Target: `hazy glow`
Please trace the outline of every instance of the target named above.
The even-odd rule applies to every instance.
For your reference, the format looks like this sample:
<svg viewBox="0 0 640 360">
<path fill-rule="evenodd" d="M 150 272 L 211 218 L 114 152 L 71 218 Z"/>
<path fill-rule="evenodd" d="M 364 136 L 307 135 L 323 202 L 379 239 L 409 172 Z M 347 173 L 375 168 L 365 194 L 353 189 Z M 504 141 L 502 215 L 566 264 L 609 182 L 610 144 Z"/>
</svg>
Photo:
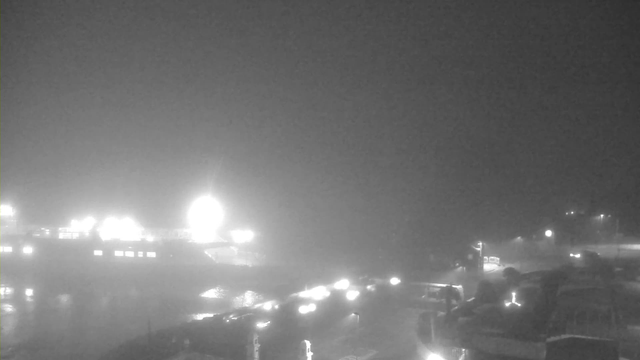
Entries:
<svg viewBox="0 0 640 360">
<path fill-rule="evenodd" d="M 150 258 L 155 258 L 156 256 L 156 252 L 148 252 L 147 251 L 146 256 Z"/>
<path fill-rule="evenodd" d="M 13 252 L 13 248 L 10 246 L 2 246 L 4 247 L 0 247 L 0 252 L 8 253 L 12 253 Z"/>
<path fill-rule="evenodd" d="M 271 311 L 273 308 L 273 304 L 272 302 L 268 302 L 264 304 L 263 304 L 262 308 L 267 311 Z"/>
<path fill-rule="evenodd" d="M 94 256 L 103 256 L 103 251 L 101 250 L 94 250 L 93 253 Z"/>
<path fill-rule="evenodd" d="M 256 323 L 256 327 L 259 329 L 261 329 L 267 327 L 270 323 L 270 321 L 262 321 L 264 322 L 260 322 Z"/>
<path fill-rule="evenodd" d="M 124 256 L 124 252 L 122 251 L 115 251 L 114 254 L 116 257 L 120 257 Z"/>
<path fill-rule="evenodd" d="M 344 290 L 348 289 L 350 285 L 350 281 L 347 279 L 341 279 L 334 284 L 334 289 L 339 290 Z"/>
<path fill-rule="evenodd" d="M 312 303 L 309 304 L 300 306 L 298 310 L 300 314 L 306 314 L 315 311 L 317 307 L 316 304 Z"/>
<path fill-rule="evenodd" d="M 213 317 L 216 314 L 210 313 L 200 313 L 192 315 L 192 318 L 195 320 L 202 320 L 205 318 Z"/>
<path fill-rule="evenodd" d="M 0 305 L 0 313 L 2 314 L 6 314 L 15 312 L 15 308 L 10 304 L 8 304 L 4 303 Z"/>
<path fill-rule="evenodd" d="M 581 254 L 579 253 L 572 253 L 571 252 L 570 257 L 579 258 L 581 257 Z"/>
<path fill-rule="evenodd" d="M 346 299 L 350 301 L 352 301 L 358 298 L 360 294 L 360 292 L 356 290 L 349 290 L 346 294 Z"/>
<path fill-rule="evenodd" d="M 70 232 L 87 233 L 91 231 L 97 223 L 97 221 L 94 217 L 88 216 L 81 221 L 75 219 L 71 220 L 70 226 L 68 229 Z"/>
<path fill-rule="evenodd" d="M 134 251 L 125 251 L 125 257 L 134 257 L 135 255 Z"/>
<path fill-rule="evenodd" d="M 392 277 L 389 281 L 391 285 L 397 285 L 401 283 L 401 280 L 400 279 L 396 277 Z"/>
<path fill-rule="evenodd" d="M 432 352 L 427 356 L 426 360 L 446 360 L 443 357 L 437 354 Z"/>
<path fill-rule="evenodd" d="M 188 222 L 192 232 L 192 240 L 200 243 L 216 241 L 216 232 L 221 225 L 224 217 L 224 212 L 221 205 L 211 196 L 204 196 L 195 200 L 192 204 L 188 212 Z"/>
<path fill-rule="evenodd" d="M 238 229 L 230 232 L 230 236 L 231 236 L 233 242 L 239 244 L 243 243 L 247 243 L 253 241 L 255 237 L 255 233 L 251 230 L 246 230 Z"/>
<path fill-rule="evenodd" d="M 242 294 L 233 298 L 232 302 L 234 307 L 237 308 L 251 306 L 262 300 L 262 295 L 250 290 L 248 290 Z"/>
<path fill-rule="evenodd" d="M 6 204 L 2 204 L 1 206 L 0 204 L 0 217 L 13 217 L 15 214 L 15 209 L 10 205 Z"/>
<path fill-rule="evenodd" d="M 2 298 L 2 299 L 10 297 L 14 293 L 14 289 L 12 287 L 4 286 L 0 286 L 0 298 Z"/>
<path fill-rule="evenodd" d="M 33 247 L 30 246 L 26 246 L 22 248 L 22 252 L 25 254 L 32 254 L 34 250 Z"/>
<path fill-rule="evenodd" d="M 30 297 L 34 295 L 34 290 L 32 288 L 28 288 L 26 289 L 25 290 L 25 296 Z"/>
<path fill-rule="evenodd" d="M 553 231 L 551 230 L 546 230 L 545 232 L 545 236 L 548 237 L 552 237 L 553 235 Z"/>
<path fill-rule="evenodd" d="M 108 217 L 103 221 L 102 226 L 98 229 L 99 235 L 102 240 L 140 241 L 142 237 L 143 228 L 138 225 L 130 218 L 119 219 L 114 217 Z"/>
<path fill-rule="evenodd" d="M 300 297 L 305 298 L 310 298 L 314 300 L 319 301 L 327 297 L 331 294 L 329 290 L 324 286 L 318 286 L 308 290 L 306 290 L 300 293 L 299 294 Z"/>
<path fill-rule="evenodd" d="M 201 297 L 208 298 L 213 298 L 220 299 L 224 297 L 225 293 L 224 289 L 220 287 L 216 287 L 211 289 L 210 289 L 200 294 Z"/>
</svg>

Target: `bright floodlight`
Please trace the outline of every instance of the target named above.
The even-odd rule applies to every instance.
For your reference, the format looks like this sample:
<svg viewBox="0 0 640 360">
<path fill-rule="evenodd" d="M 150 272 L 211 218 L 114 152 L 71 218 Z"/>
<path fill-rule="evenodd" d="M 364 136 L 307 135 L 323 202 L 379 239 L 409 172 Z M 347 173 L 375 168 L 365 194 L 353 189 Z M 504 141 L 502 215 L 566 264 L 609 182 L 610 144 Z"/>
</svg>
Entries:
<svg viewBox="0 0 640 360">
<path fill-rule="evenodd" d="M 350 281 L 347 279 L 341 279 L 334 284 L 334 289 L 339 290 L 344 290 L 348 289 L 350 285 Z"/>
<path fill-rule="evenodd" d="M 233 242 L 238 244 L 252 242 L 255 237 L 255 233 L 251 230 L 246 230 L 238 229 L 230 232 L 231 237 Z"/>
<path fill-rule="evenodd" d="M 310 303 L 307 307 L 308 311 L 311 312 L 315 311 L 317 308 L 316 304 L 314 303 Z"/>
<path fill-rule="evenodd" d="M 271 302 L 267 302 L 263 304 L 262 308 L 267 311 L 271 311 L 273 308 L 273 303 Z"/>
<path fill-rule="evenodd" d="M 26 288 L 25 291 L 25 296 L 30 297 L 34 295 L 34 290 L 31 288 Z"/>
<path fill-rule="evenodd" d="M 545 236 L 548 237 L 552 237 L 553 235 L 553 231 L 551 230 L 546 230 L 545 232 Z"/>
<path fill-rule="evenodd" d="M 32 254 L 34 250 L 33 247 L 29 246 L 26 246 L 22 248 L 23 255 L 24 254 Z"/>
<path fill-rule="evenodd" d="M 188 212 L 188 219 L 189 225 L 192 231 L 193 240 L 196 242 L 210 242 L 215 241 L 216 236 L 216 232 L 222 223 L 224 215 L 222 207 L 212 196 L 204 196 L 195 200 L 192 204 Z"/>
<path fill-rule="evenodd" d="M 10 205 L 6 204 L 2 204 L 1 206 L 0 204 L 0 217 L 12 217 L 15 215 L 15 211 L 13 207 Z"/>
<path fill-rule="evenodd" d="M 396 277 L 392 277 L 389 281 L 391 285 L 397 285 L 401 283 L 401 280 L 400 279 Z"/>
<path fill-rule="evenodd" d="M 360 293 L 358 290 L 351 290 L 346 293 L 346 299 L 350 301 L 352 301 L 359 297 Z"/>
</svg>

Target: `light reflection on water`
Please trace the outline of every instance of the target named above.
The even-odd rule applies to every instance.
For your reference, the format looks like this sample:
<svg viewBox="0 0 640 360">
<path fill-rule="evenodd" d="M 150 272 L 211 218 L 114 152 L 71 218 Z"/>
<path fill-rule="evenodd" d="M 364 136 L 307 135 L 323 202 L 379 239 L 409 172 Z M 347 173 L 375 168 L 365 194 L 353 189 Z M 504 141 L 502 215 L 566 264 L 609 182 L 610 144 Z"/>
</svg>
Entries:
<svg viewBox="0 0 640 360">
<path fill-rule="evenodd" d="M 221 286 L 199 288 L 173 284 L 162 283 L 158 286 L 147 286 L 138 283 L 97 285 L 83 283 L 76 286 L 55 286 L 43 281 L 15 279 L 2 275 L 0 289 L 2 324 L 2 348 L 18 344 L 40 343 L 34 353 L 26 354 L 26 358 L 43 359 L 94 358 L 126 341 L 147 333 L 149 323 L 153 331 L 179 324 L 186 321 L 199 320 L 240 307 L 253 305 L 264 296 L 254 291 Z M 203 293 L 208 293 L 209 297 L 202 297 Z"/>
</svg>

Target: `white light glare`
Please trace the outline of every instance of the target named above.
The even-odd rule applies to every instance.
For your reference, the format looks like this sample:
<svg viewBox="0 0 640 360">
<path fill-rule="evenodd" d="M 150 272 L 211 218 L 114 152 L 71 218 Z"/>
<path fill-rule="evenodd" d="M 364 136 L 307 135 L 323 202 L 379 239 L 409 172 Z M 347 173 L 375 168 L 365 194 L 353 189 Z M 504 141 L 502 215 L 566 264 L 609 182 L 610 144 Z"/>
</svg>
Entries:
<svg viewBox="0 0 640 360">
<path fill-rule="evenodd" d="M 270 321 L 262 321 L 264 322 L 260 322 L 256 323 L 256 327 L 259 329 L 262 329 L 266 327 L 270 324 Z"/>
<path fill-rule="evenodd" d="M 216 314 L 210 313 L 200 313 L 192 315 L 192 318 L 195 320 L 202 320 L 205 318 L 213 317 Z"/>
<path fill-rule="evenodd" d="M 224 291 L 223 289 L 219 287 L 215 287 L 215 288 L 210 289 L 200 294 L 201 297 L 208 298 L 215 298 L 219 299 L 224 297 Z"/>
<path fill-rule="evenodd" d="M 318 301 L 322 300 L 327 297 L 331 294 L 329 290 L 324 286 L 318 286 L 309 290 L 305 290 L 298 295 L 303 298 L 310 298 L 314 300 Z"/>
<path fill-rule="evenodd" d="M 140 241 L 142 237 L 143 228 L 138 225 L 130 218 L 119 219 L 114 217 L 107 217 L 98 230 L 100 238 L 103 240 Z"/>
<path fill-rule="evenodd" d="M 71 232 L 86 233 L 90 232 L 95 226 L 97 222 L 95 218 L 90 216 L 87 216 L 81 221 L 75 219 L 71 220 L 70 227 L 69 229 Z"/>
<path fill-rule="evenodd" d="M 28 255 L 32 254 L 34 250 L 33 247 L 29 246 L 26 246 L 22 248 L 22 250 L 23 254 L 27 254 Z"/>
<path fill-rule="evenodd" d="M 553 235 L 553 231 L 551 230 L 546 230 L 545 232 L 545 236 L 548 237 L 552 237 Z"/>
<path fill-rule="evenodd" d="M 0 204 L 0 217 L 12 217 L 15 215 L 15 211 L 13 207 L 10 205 L 6 204 L 2 204 L 1 206 Z"/>
<path fill-rule="evenodd" d="M 579 253 L 572 253 L 571 252 L 570 257 L 579 258 L 581 257 L 581 254 Z"/>
<path fill-rule="evenodd" d="M 315 303 L 311 303 L 309 304 L 300 306 L 298 310 L 300 314 L 306 314 L 314 311 L 318 308 L 317 307 Z"/>
<path fill-rule="evenodd" d="M 4 247 L 0 247 L 0 252 L 7 253 L 11 253 L 13 252 L 13 248 L 10 246 L 2 246 Z"/>
<path fill-rule="evenodd" d="M 401 280 L 400 279 L 396 277 L 392 277 L 389 281 L 391 285 L 397 285 L 401 283 Z"/>
<path fill-rule="evenodd" d="M 103 251 L 101 250 L 94 250 L 93 253 L 94 256 L 103 256 Z"/>
<path fill-rule="evenodd" d="M 221 205 L 211 196 L 204 196 L 195 200 L 192 204 L 188 212 L 188 222 L 192 232 L 192 239 L 193 241 L 202 243 L 215 241 L 216 237 L 216 232 L 222 223 L 224 216 L 224 212 Z"/>
<path fill-rule="evenodd" d="M 31 288 L 26 288 L 25 291 L 25 296 L 30 297 L 34 295 L 34 290 Z"/>
<path fill-rule="evenodd" d="M 432 352 L 427 356 L 426 360 L 444 360 L 444 358 L 438 354 Z"/>
<path fill-rule="evenodd" d="M 351 290 L 346 293 L 346 299 L 350 301 L 352 301 L 359 297 L 360 293 L 358 290 Z"/>
<path fill-rule="evenodd" d="M 267 311 L 271 311 L 273 308 L 273 303 L 271 302 L 267 302 L 263 304 L 262 308 Z"/>
<path fill-rule="evenodd" d="M 350 285 L 350 281 L 347 279 L 341 279 L 334 284 L 334 289 L 339 290 L 344 290 L 348 289 Z"/>
<path fill-rule="evenodd" d="M 147 252 L 146 255 L 149 258 L 155 258 L 156 256 L 156 252 Z"/>
<path fill-rule="evenodd" d="M 254 232 L 250 230 L 245 230 L 240 229 L 236 230 L 232 230 L 230 233 L 233 242 L 238 244 L 251 242 L 253 241 L 255 237 L 255 233 Z"/>
</svg>

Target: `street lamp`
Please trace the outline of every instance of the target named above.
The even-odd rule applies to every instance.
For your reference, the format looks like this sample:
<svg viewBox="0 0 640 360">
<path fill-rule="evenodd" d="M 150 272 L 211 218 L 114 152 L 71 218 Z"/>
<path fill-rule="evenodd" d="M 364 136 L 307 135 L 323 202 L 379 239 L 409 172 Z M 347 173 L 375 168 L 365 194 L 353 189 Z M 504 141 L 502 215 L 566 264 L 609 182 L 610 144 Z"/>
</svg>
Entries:
<svg viewBox="0 0 640 360">
<path fill-rule="evenodd" d="M 202 196 L 193 202 L 188 212 L 188 220 L 192 233 L 192 239 L 196 242 L 201 242 L 199 243 L 215 241 L 216 232 L 223 222 L 224 214 L 223 208 L 217 200 L 210 196 Z"/>
<path fill-rule="evenodd" d="M 544 233 L 547 238 L 551 238 L 554 234 L 552 230 L 549 229 L 544 232 L 546 233 Z"/>
</svg>

